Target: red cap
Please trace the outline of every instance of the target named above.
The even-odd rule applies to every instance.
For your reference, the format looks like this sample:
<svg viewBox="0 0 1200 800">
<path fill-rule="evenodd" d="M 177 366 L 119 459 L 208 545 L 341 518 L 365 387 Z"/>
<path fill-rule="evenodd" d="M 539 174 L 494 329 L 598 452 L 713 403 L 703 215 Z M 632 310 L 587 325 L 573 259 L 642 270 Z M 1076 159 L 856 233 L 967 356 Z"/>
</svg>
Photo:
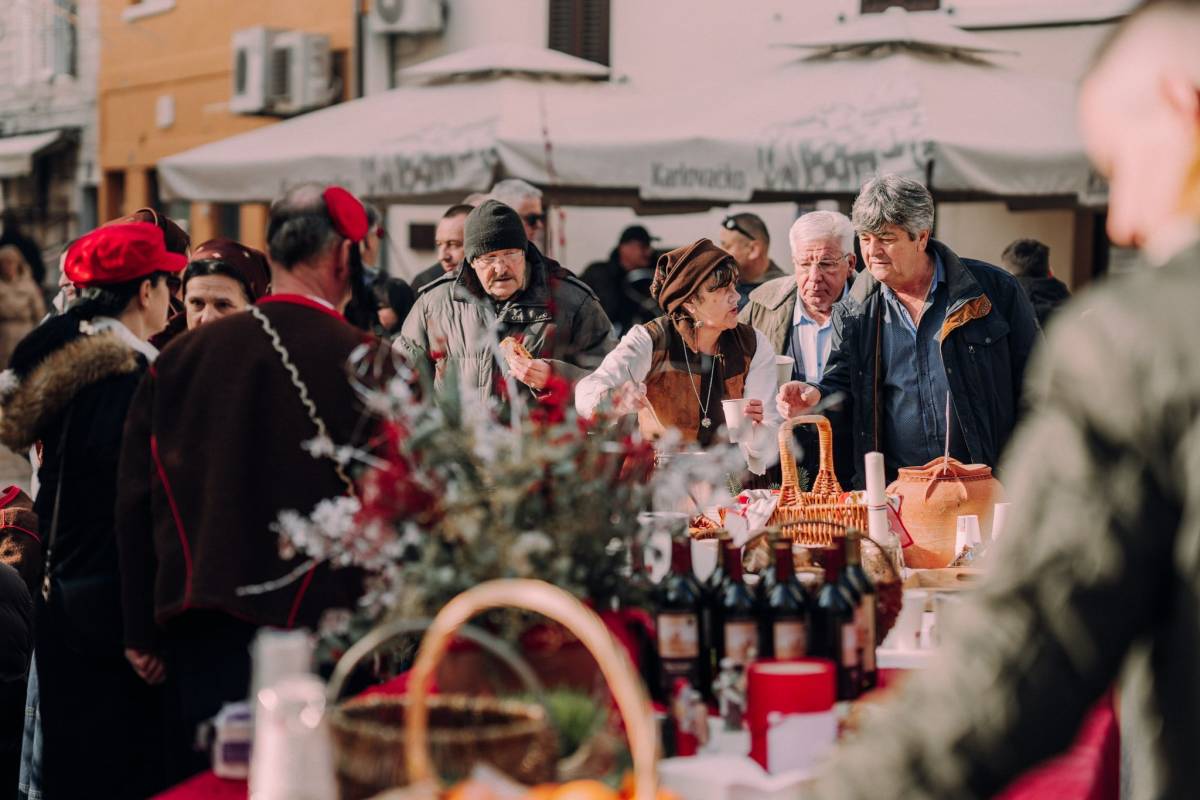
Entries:
<svg viewBox="0 0 1200 800">
<path fill-rule="evenodd" d="M 69 249 L 64 267 L 67 278 L 78 287 L 123 283 L 145 277 L 155 272 L 177 273 L 186 266 L 187 257 L 166 250 L 163 231 L 151 223 L 129 223 L 101 227 L 78 239 Z"/>
<path fill-rule="evenodd" d="M 329 215 L 339 233 L 351 241 L 357 243 L 363 241 L 369 231 L 369 221 L 364 207 L 357 197 L 342 187 L 334 185 L 324 189 L 323 196 Z"/>
</svg>

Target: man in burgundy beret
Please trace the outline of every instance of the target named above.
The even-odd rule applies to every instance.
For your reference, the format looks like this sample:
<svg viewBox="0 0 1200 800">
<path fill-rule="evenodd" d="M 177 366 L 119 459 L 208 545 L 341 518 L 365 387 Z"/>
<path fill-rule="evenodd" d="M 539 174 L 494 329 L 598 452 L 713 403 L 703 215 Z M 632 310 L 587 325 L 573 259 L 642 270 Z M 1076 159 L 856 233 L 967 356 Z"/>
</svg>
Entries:
<svg viewBox="0 0 1200 800">
<path fill-rule="evenodd" d="M 176 781 L 207 768 L 207 756 L 192 749 L 196 726 L 216 714 L 224 703 L 248 697 L 251 666 L 248 647 L 260 627 L 314 627 L 327 609 L 352 607 L 360 588 L 355 578 L 324 566 L 302 570 L 303 558 L 281 558 L 278 536 L 271 528 L 282 510 L 309 514 L 319 501 L 351 491 L 345 471 L 331 459 L 311 456 L 301 445 L 323 434 L 337 446 L 357 443 L 363 411 L 347 378 L 348 360 L 368 336 L 347 323 L 341 312 L 361 267 L 359 247 L 368 227 L 362 203 L 341 188 L 307 185 L 291 190 L 271 206 L 268 236 L 272 292 L 247 310 L 202 325 L 172 342 L 140 385 L 131 410 L 122 453 L 117 507 L 127 656 L 136 667 L 149 653 L 163 657 L 169 721 L 167 768 Z M 271 589 L 248 594 L 244 589 L 269 584 Z"/>
</svg>

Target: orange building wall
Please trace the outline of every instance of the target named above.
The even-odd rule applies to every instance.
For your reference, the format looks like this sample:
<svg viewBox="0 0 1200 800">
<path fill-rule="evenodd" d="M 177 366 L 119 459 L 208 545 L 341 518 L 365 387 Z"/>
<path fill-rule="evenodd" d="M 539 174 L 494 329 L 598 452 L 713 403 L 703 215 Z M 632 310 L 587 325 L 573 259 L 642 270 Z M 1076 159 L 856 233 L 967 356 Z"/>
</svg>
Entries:
<svg viewBox="0 0 1200 800">
<path fill-rule="evenodd" d="M 329 35 L 332 53 L 345 52 L 346 81 L 354 81 L 353 54 L 356 0 L 177 0 L 169 10 L 132 20 L 123 19 L 122 12 L 139 4 L 130 0 L 101 0 L 101 39 L 98 93 L 100 163 L 104 174 L 100 195 L 100 219 L 110 219 L 154 201 L 154 166 L 160 158 L 278 121 L 273 117 L 240 115 L 229 112 L 233 66 L 231 40 L 234 30 L 262 25 Z M 217 232 L 215 210 L 205 204 L 193 204 L 190 219 L 194 242 Z M 163 94 L 173 96 L 175 120 L 168 128 L 158 128 L 155 107 Z M 262 232 L 255 226 L 243 232 L 243 241 L 260 247 Z M 240 214 L 242 221 L 261 220 L 261 209 L 246 208 Z M 342 96 L 354 96 L 354 86 L 347 86 Z M 160 5 L 164 0 L 143 0 Z"/>
</svg>

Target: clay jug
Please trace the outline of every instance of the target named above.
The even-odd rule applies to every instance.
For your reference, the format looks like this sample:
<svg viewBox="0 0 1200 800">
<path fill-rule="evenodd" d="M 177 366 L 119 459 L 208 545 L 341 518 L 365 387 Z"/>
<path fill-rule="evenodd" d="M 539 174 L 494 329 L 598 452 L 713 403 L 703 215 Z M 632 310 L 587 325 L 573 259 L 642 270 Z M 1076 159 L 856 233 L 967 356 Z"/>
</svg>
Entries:
<svg viewBox="0 0 1200 800">
<path fill-rule="evenodd" d="M 991 530 L 994 503 L 1005 500 L 1003 488 L 988 466 L 980 464 L 965 465 L 955 459 L 938 457 L 921 467 L 899 468 L 897 480 L 888 487 L 887 493 L 901 496 L 900 516 L 914 543 L 903 551 L 904 562 L 909 568 L 932 569 L 948 567 L 955 557 L 957 516 L 967 514 L 979 515 L 982 530 Z"/>
</svg>

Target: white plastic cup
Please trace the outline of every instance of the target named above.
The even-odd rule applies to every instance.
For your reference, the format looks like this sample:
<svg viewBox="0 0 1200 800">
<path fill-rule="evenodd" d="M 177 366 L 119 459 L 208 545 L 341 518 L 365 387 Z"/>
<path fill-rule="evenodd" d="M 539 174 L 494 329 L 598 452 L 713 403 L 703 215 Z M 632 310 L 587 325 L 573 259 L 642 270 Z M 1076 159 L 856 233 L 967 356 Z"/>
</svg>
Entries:
<svg viewBox="0 0 1200 800">
<path fill-rule="evenodd" d="M 889 645 L 899 650 L 912 651 L 921 649 L 921 638 L 923 618 L 928 596 L 927 590 L 903 590 L 902 606 L 896 621 L 888 636 Z"/>
<path fill-rule="evenodd" d="M 332 745 L 325 716 L 325 685 L 314 675 L 292 675 L 259 691 L 256 698 L 256 718 L 249 776 L 250 796 L 258 800 L 318 800 L 337 796 Z"/>
<path fill-rule="evenodd" d="M 312 637 L 303 630 L 284 631 L 262 628 L 257 634 L 252 647 L 253 658 L 252 663 L 253 667 L 251 689 L 251 698 L 256 698 L 260 690 L 273 685 L 288 677 L 311 673 L 314 647 Z"/>
<path fill-rule="evenodd" d="M 719 539 L 704 539 L 700 540 L 692 539 L 691 544 L 691 551 L 693 570 L 696 579 L 702 583 L 707 580 L 716 568 L 718 556 Z"/>
<path fill-rule="evenodd" d="M 777 370 L 778 382 L 780 386 L 792 380 L 793 372 L 794 358 L 786 355 L 776 355 L 775 362 Z"/>
<path fill-rule="evenodd" d="M 978 515 L 960 515 L 957 519 L 955 557 L 962 553 L 964 549 L 969 547 L 976 549 L 982 547 L 982 540 Z"/>
<path fill-rule="evenodd" d="M 748 432 L 748 425 L 751 421 L 746 417 L 744 412 L 749 400 L 744 398 L 742 399 L 722 400 L 722 409 L 724 413 L 730 443 L 738 443 Z"/>
<path fill-rule="evenodd" d="M 643 544 L 643 555 L 652 582 L 659 583 L 666 576 L 670 566 L 672 550 L 672 541 L 676 538 L 688 535 L 689 514 L 680 512 L 643 512 L 638 515 L 639 535 Z"/>
<path fill-rule="evenodd" d="M 993 543 L 999 539 L 1006 531 L 1007 519 L 1010 513 L 1011 503 L 1007 502 L 995 503 L 990 538 Z"/>
</svg>

